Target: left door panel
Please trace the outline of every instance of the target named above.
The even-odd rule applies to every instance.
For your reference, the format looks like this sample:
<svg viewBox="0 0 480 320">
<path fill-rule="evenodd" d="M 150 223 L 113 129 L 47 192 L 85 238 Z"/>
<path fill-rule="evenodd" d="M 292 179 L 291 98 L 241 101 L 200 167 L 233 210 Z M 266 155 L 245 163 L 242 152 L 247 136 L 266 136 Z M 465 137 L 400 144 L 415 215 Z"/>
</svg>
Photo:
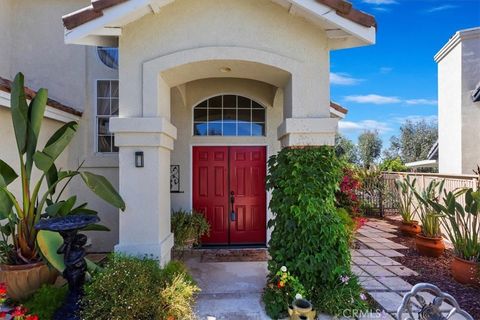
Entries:
<svg viewBox="0 0 480 320">
<path fill-rule="evenodd" d="M 228 163 L 229 159 L 228 152 L 228 147 L 193 147 L 193 201 L 195 210 L 204 214 L 211 226 L 210 236 L 202 238 L 202 243 L 207 244 L 229 244 L 228 233 L 228 228 L 229 224 L 228 217 L 229 206 L 228 187 Z"/>
</svg>

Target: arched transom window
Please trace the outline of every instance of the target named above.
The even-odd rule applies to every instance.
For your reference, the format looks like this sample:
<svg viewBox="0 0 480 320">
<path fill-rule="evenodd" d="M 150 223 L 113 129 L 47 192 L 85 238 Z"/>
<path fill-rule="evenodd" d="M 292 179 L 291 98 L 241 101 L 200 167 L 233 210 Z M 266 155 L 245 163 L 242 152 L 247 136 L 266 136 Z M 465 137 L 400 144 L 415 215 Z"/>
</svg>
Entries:
<svg viewBox="0 0 480 320">
<path fill-rule="evenodd" d="M 195 136 L 265 136 L 265 108 L 257 102 L 245 97 L 234 95 L 219 95 L 206 100 L 194 107 L 194 121 L 193 130 Z"/>
</svg>

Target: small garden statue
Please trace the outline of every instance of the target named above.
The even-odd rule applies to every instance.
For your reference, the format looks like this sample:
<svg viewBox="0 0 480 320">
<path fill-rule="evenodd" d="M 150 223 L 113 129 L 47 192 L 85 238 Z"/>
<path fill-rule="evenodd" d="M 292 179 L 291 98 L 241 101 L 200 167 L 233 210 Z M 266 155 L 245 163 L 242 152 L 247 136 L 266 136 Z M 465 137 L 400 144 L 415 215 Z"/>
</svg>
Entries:
<svg viewBox="0 0 480 320">
<path fill-rule="evenodd" d="M 58 232 L 63 237 L 64 241 L 63 245 L 59 248 L 57 252 L 64 255 L 65 269 L 62 276 L 68 281 L 69 291 L 62 307 L 56 311 L 53 320 L 80 320 L 78 315 L 80 298 L 83 296 L 83 289 L 87 268 L 87 264 L 85 258 L 86 253 L 83 247 L 86 244 L 87 238 L 84 234 L 78 234 L 78 231 L 92 224 L 99 222 L 100 219 L 95 215 L 72 215 L 63 217 L 41 220 L 35 227 L 39 230 L 44 230 Z"/>
</svg>

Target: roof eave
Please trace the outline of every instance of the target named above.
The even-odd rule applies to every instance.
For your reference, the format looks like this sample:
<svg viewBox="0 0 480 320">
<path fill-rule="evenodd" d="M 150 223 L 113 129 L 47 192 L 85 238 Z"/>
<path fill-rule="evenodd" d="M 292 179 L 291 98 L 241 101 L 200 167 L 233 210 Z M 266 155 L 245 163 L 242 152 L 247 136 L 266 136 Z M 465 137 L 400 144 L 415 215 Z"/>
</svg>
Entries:
<svg viewBox="0 0 480 320">
<path fill-rule="evenodd" d="M 67 112 L 49 104 L 48 103 L 44 114 L 45 118 L 61 122 L 66 123 L 73 121 L 78 122 L 81 118 L 81 113 L 77 114 L 71 113 L 72 112 Z M 11 94 L 8 92 L 0 91 L 0 107 L 4 107 L 10 110 L 11 98 Z M 27 103 L 30 103 L 31 99 L 27 99 Z"/>
<path fill-rule="evenodd" d="M 149 13 L 157 13 L 165 6 L 169 4 L 175 0 L 131 0 L 127 1 L 115 0 L 110 0 L 114 5 L 95 11 L 94 3 L 90 6 L 67 15 L 63 17 L 66 26 L 65 33 L 65 43 L 98 46 L 109 46 L 116 43 L 117 39 L 121 34 L 121 26 L 133 21 Z M 327 21 L 347 34 L 339 37 L 334 30 L 326 30 L 329 41 L 329 46 L 331 50 L 355 47 L 374 44 L 376 40 L 376 23 L 374 17 L 353 9 L 347 10 L 347 6 L 341 4 L 348 2 L 339 0 L 319 0 L 315 1 L 297 0 L 288 0 L 295 6 L 301 9 L 320 21 Z M 87 22 L 79 24 L 78 17 L 89 15 Z M 332 8 L 334 1 L 340 9 Z"/>
</svg>

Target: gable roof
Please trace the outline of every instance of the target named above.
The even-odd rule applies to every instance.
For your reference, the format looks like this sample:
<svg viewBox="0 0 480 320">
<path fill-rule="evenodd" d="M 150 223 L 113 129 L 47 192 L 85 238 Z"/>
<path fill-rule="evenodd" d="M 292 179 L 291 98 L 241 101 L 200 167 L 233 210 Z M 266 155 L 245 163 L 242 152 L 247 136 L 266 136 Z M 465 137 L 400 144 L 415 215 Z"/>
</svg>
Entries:
<svg viewBox="0 0 480 320">
<path fill-rule="evenodd" d="M 63 113 L 69 114 L 75 117 L 66 117 L 60 114 L 61 118 L 46 115 L 47 117 L 66 122 L 62 120 L 65 118 L 69 118 L 69 120 L 78 120 L 77 118 L 82 116 L 82 112 L 72 107 L 63 104 L 55 100 L 49 98 L 47 101 L 47 110 L 49 107 L 59 111 Z M 8 94 L 3 97 L 8 99 L 9 101 L 12 88 L 12 81 L 2 77 L 0 77 L 0 91 Z M 36 91 L 28 87 L 24 87 L 26 98 L 31 101 L 36 95 Z M 57 111 L 57 117 L 59 114 Z"/>
<path fill-rule="evenodd" d="M 65 42 L 73 44 L 115 46 L 117 37 L 121 36 L 122 27 L 150 13 L 158 14 L 163 8 L 176 0 L 93 0 L 90 5 L 62 17 L 65 30 Z M 350 2 L 343 0 L 269 0 L 283 7 L 292 15 L 301 17 L 324 29 L 330 42 L 331 49 L 347 48 L 373 44 L 375 41 L 377 24 L 374 16 L 355 9 Z"/>
<path fill-rule="evenodd" d="M 69 14 L 62 17 L 64 26 L 67 30 L 71 30 L 79 26 L 102 16 L 104 10 L 125 2 L 129 0 L 92 0 L 91 5 Z M 355 9 L 350 2 L 343 0 L 314 0 L 317 2 L 328 6 L 336 10 L 337 14 L 347 19 L 366 27 L 376 27 L 377 25 L 374 16 Z"/>
</svg>

